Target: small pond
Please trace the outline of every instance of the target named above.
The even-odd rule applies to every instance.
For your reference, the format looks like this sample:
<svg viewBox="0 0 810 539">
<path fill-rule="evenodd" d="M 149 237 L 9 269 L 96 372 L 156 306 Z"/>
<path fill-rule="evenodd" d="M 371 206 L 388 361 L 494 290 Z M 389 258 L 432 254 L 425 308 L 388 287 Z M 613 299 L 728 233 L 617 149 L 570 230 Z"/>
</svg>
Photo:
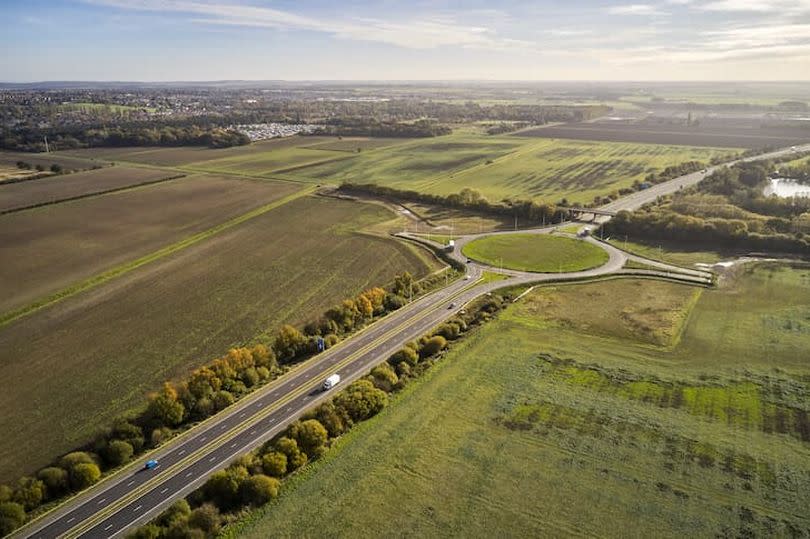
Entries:
<svg viewBox="0 0 810 539">
<path fill-rule="evenodd" d="M 763 194 L 767 196 L 774 195 L 781 197 L 810 197 L 810 184 L 803 184 L 791 179 L 781 178 L 772 178 L 764 189 Z"/>
</svg>

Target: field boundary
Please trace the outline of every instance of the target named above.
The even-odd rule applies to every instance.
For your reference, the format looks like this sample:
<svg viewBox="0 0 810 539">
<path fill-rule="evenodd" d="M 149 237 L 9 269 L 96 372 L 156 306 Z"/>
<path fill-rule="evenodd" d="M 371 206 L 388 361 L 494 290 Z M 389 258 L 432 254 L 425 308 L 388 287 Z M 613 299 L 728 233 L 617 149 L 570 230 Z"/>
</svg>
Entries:
<svg viewBox="0 0 810 539">
<path fill-rule="evenodd" d="M 122 191 L 156 184 L 186 177 L 186 173 L 177 175 L 126 186 L 118 187 L 110 189 L 77 195 L 60 199 L 52 200 L 29 205 L 16 207 L 4 210 L 0 210 L 0 215 L 4 215 L 51 205 L 104 195 Z"/>
<path fill-rule="evenodd" d="M 103 272 L 48 296 L 41 300 L 7 313 L 0 316 L 0 329 L 12 322 L 39 310 L 57 303 L 65 299 L 127 273 L 147 264 L 165 257 L 251 219 L 294 200 L 310 194 L 314 187 L 305 187 L 303 189 L 219 224 L 207 230 L 198 233 L 134 260 Z"/>
</svg>

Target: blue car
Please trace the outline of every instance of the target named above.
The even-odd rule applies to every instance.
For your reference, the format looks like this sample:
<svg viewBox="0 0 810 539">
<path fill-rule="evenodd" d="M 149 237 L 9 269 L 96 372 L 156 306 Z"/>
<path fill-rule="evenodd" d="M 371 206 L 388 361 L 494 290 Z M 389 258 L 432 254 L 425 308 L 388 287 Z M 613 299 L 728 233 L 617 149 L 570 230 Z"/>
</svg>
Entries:
<svg viewBox="0 0 810 539">
<path fill-rule="evenodd" d="M 158 462 L 155 458 L 146 462 L 144 468 L 148 470 L 156 468 L 158 466 Z"/>
</svg>

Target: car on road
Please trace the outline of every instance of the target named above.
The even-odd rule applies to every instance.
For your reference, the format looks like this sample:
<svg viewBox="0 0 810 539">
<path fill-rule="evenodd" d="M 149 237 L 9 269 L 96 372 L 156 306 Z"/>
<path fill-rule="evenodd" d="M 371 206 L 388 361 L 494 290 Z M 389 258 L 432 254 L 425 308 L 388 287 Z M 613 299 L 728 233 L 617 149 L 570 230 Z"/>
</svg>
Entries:
<svg viewBox="0 0 810 539">
<path fill-rule="evenodd" d="M 155 469 L 158 465 L 158 460 L 156 459 L 151 459 L 146 462 L 144 466 L 144 469 L 148 470 Z"/>
<path fill-rule="evenodd" d="M 456 307 L 456 303 L 455 302 L 451 302 L 448 307 L 448 309 L 452 309 Z"/>
<path fill-rule="evenodd" d="M 465 274 L 464 280 L 470 280 L 471 278 L 471 277 L 468 273 L 466 276 Z"/>
</svg>

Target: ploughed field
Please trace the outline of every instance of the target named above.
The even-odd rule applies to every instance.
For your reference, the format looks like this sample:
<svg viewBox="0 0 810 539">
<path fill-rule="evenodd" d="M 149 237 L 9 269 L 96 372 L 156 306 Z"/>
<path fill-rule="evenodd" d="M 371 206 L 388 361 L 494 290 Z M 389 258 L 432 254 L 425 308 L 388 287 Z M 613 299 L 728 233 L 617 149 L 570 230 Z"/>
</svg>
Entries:
<svg viewBox="0 0 810 539">
<path fill-rule="evenodd" d="M 83 443 L 120 414 L 144 406 L 146 394 L 160 384 L 226 352 L 230 347 L 258 341 L 267 342 L 283 322 L 298 323 L 314 318 L 329 307 L 367 287 L 385 284 L 405 270 L 421 277 L 437 264 L 416 248 L 386 238 L 359 234 L 357 230 L 393 218 L 389 211 L 379 206 L 306 196 L 287 203 L 172 254 L 11 323 L 0 329 L 0 377 L 5 381 L 0 403 L 0 479 L 9 481 L 23 472 L 30 472 Z"/>
<path fill-rule="evenodd" d="M 0 267 L 0 314 L 23 307 L 83 280 L 193 235 L 207 230 L 222 222 L 294 192 L 299 187 L 291 183 L 229 178 L 206 175 L 191 175 L 186 177 L 152 185 L 0 216 L 0 257 L 4 262 Z M 50 181 L 41 179 L 0 187 L 0 194 L 4 189 Z M 92 172 L 112 172 L 125 168 L 117 166 Z M 137 169 L 158 177 L 163 173 L 146 169 Z M 68 181 L 69 176 L 53 178 L 56 182 Z"/>
<path fill-rule="evenodd" d="M 808 366 L 804 352 L 810 347 L 810 268 L 763 266 L 742 271 L 726 288 L 703 290 L 667 282 L 627 279 L 537 289 L 448 352 L 425 378 L 412 384 L 378 416 L 354 428 L 304 474 L 283 485 L 279 498 L 247 518 L 227 537 L 314 536 L 328 528 L 335 537 L 396 534 L 403 529 L 413 536 L 624 536 L 631 521 L 635 535 L 655 537 L 756 536 L 803 536 L 810 533 L 810 443 Z"/>
<path fill-rule="evenodd" d="M 737 148 L 756 148 L 792 146 L 810 141 L 810 130 L 801 127 L 760 125 L 760 119 L 747 120 L 701 119 L 698 125 L 687 126 L 683 120 L 675 120 L 652 118 L 638 121 L 604 121 L 550 126 L 521 131 L 520 136 L 532 136 L 550 138 L 659 144 Z"/>
<path fill-rule="evenodd" d="M 170 171 L 125 167 L 105 167 L 105 168 L 61 175 L 55 175 L 39 179 L 7 184 L 0 184 L 0 213 L 61 201 L 153 182 L 179 175 Z"/>
</svg>

